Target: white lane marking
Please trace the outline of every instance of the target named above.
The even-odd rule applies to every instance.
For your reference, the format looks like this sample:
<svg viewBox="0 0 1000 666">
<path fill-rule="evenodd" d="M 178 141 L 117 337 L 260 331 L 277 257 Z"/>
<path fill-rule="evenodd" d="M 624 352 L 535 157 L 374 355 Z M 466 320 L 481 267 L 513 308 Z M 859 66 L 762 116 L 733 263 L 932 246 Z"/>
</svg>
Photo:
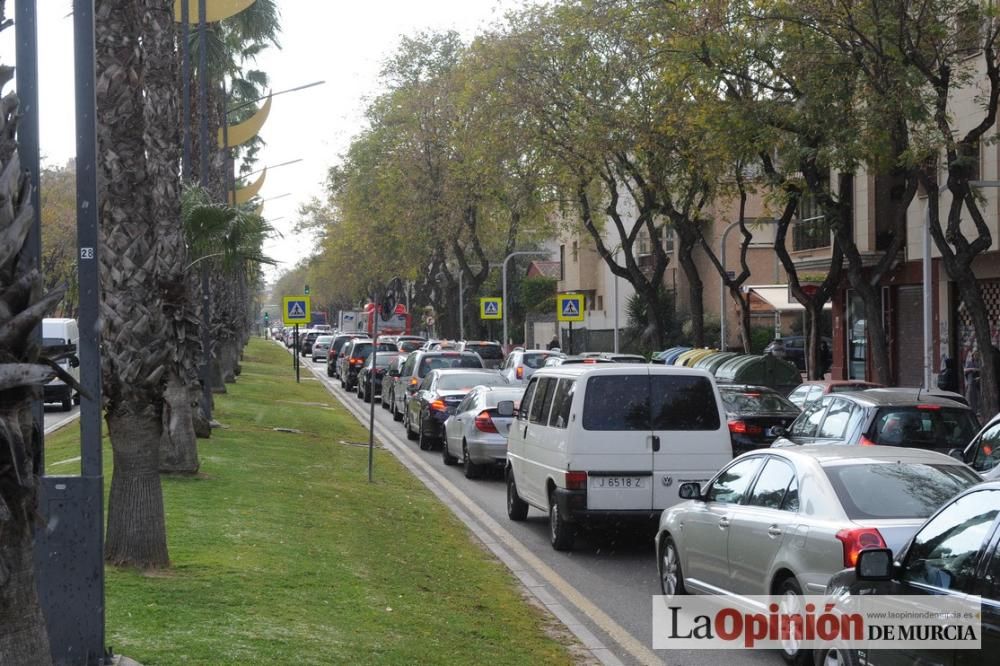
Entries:
<svg viewBox="0 0 1000 666">
<path fill-rule="evenodd" d="M 80 413 L 78 409 L 75 413 L 57 422 L 50 426 L 44 428 L 44 434 L 49 434 L 72 422 L 80 417 Z"/>
<path fill-rule="evenodd" d="M 474 516 L 506 546 L 520 557 L 522 561 L 544 579 L 635 659 L 644 664 L 663 664 L 656 655 L 545 563 L 505 529 L 463 492 L 402 442 L 396 433 L 390 431 L 383 423 L 376 421 L 376 431 L 389 450 L 402 455 L 419 467 L 423 474 L 432 479 L 466 507 L 470 513 Z M 367 426 L 368 410 L 362 412 L 357 406 L 341 399 L 343 406 L 361 421 Z M 320 376 L 320 381 L 332 389 L 332 385 Z M 339 392 L 333 390 L 333 395 L 340 399 Z M 602 655 L 595 652 L 600 660 Z"/>
<path fill-rule="evenodd" d="M 79 456 L 72 458 L 51 463 L 47 463 L 48 466 L 53 466 L 72 463 L 75 462 L 79 462 L 82 458 Z"/>
</svg>

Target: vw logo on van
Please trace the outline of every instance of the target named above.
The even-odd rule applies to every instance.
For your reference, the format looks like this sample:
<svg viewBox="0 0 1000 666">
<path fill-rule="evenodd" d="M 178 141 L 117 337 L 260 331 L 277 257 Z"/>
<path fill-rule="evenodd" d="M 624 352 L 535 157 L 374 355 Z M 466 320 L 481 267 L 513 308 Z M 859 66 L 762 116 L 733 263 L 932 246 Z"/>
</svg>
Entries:
<svg viewBox="0 0 1000 666">
<path fill-rule="evenodd" d="M 663 476 L 661 480 L 662 480 L 662 484 L 666 487 L 670 487 L 673 483 L 673 478 L 669 476 Z"/>
</svg>

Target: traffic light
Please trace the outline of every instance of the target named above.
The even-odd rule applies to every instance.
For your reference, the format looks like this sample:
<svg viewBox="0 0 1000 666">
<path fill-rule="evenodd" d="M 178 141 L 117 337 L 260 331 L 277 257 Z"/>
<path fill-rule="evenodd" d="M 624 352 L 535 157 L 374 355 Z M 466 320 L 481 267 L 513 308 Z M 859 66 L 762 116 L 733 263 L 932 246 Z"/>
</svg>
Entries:
<svg viewBox="0 0 1000 666">
<path fill-rule="evenodd" d="M 310 289 L 308 284 L 306 284 L 304 288 L 304 295 L 309 295 L 310 293 Z"/>
<path fill-rule="evenodd" d="M 269 314 L 268 312 L 264 312 L 263 316 L 264 322 L 265 324 L 269 323 Z"/>
</svg>

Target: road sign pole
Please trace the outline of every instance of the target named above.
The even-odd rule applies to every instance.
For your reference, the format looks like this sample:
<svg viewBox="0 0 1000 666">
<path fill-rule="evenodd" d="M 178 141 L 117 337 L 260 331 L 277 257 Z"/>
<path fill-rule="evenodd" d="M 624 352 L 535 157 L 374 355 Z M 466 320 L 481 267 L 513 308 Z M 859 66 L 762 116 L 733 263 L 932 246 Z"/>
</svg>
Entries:
<svg viewBox="0 0 1000 666">
<path fill-rule="evenodd" d="M 300 383 L 300 364 L 299 360 L 300 348 L 299 329 L 299 325 L 295 323 L 295 330 L 294 337 L 295 341 L 294 348 L 295 368 L 296 382 Z"/>
<path fill-rule="evenodd" d="M 373 303 L 372 318 L 372 366 L 369 376 L 369 396 L 370 400 L 369 431 L 368 462 L 368 482 L 373 483 L 373 461 L 374 439 L 374 416 L 375 412 L 374 379 L 376 369 L 377 353 L 378 346 L 377 342 L 379 314 L 380 312 L 378 303 Z"/>
<path fill-rule="evenodd" d="M 573 355 L 573 322 L 570 320 L 569 325 L 568 341 L 569 343 L 569 355 Z"/>
</svg>

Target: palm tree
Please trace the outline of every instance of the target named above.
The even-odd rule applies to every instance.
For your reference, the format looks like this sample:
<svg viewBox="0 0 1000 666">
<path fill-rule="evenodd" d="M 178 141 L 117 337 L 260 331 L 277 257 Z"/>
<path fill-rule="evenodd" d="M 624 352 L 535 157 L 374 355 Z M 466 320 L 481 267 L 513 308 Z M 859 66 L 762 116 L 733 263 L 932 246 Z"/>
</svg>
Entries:
<svg viewBox="0 0 1000 666">
<path fill-rule="evenodd" d="M 176 341 L 162 335 L 168 324 L 163 311 L 159 227 L 154 221 L 151 177 L 147 165 L 143 89 L 134 81 L 142 81 L 146 71 L 140 37 L 143 29 L 138 3 L 128 0 L 97 0 L 95 7 L 97 98 L 98 168 L 103 186 L 100 209 L 103 247 L 100 254 L 103 297 L 102 312 L 102 385 L 105 398 L 105 415 L 113 452 L 114 465 L 109 496 L 105 558 L 111 563 L 144 568 L 169 565 L 158 451 L 162 433 L 163 391 L 176 354 Z"/>
<path fill-rule="evenodd" d="M 179 164 L 180 154 L 178 75 L 178 62 L 172 0 L 142 0 L 142 43 L 144 63 L 144 111 L 147 170 L 151 183 L 150 219 L 159 239 L 156 272 L 159 282 L 158 290 L 166 319 L 164 336 L 174 341 L 173 354 L 167 376 L 164 393 L 163 429 L 158 468 L 163 472 L 194 474 L 199 468 L 195 421 L 198 396 L 198 360 L 201 354 L 196 284 L 184 267 L 187 262 L 187 251 L 181 215 Z"/>
<path fill-rule="evenodd" d="M 32 400 L 39 387 L 54 376 L 54 370 L 38 361 L 39 349 L 31 334 L 44 316 L 63 296 L 61 289 L 44 294 L 42 275 L 27 260 L 26 240 L 34 218 L 31 202 L 31 187 L 19 164 L 16 138 L 19 114 L 17 96 L 8 92 L 0 101 L 0 172 L 12 176 L 0 179 L 0 229 L 0 336 L 0 500 L 0 664 L 50 664 L 48 638 L 36 590 L 33 556 L 39 451 L 31 409 Z M 13 77 L 12 68 L 4 67 L 0 69 L 0 91 Z M 5 19 L 5 1 L 0 0 L 0 32 L 10 26 Z"/>
</svg>

